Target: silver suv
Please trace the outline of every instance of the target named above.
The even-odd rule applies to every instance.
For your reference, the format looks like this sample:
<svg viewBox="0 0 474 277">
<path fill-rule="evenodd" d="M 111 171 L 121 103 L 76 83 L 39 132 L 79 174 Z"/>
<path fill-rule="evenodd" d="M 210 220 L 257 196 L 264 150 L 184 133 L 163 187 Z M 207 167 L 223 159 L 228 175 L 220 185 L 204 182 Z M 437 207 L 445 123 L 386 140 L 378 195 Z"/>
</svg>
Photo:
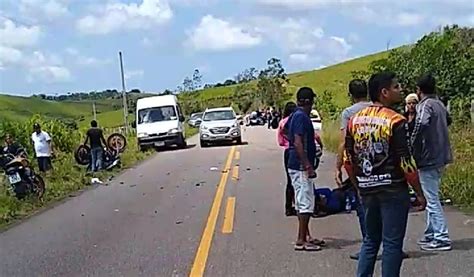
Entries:
<svg viewBox="0 0 474 277">
<path fill-rule="evenodd" d="M 241 132 L 241 128 L 234 111 L 232 107 L 224 107 L 220 108 L 206 109 L 203 115 L 199 130 L 200 142 L 201 147 L 205 147 L 212 143 L 219 142 L 235 142 L 240 145 L 242 141 Z"/>
</svg>

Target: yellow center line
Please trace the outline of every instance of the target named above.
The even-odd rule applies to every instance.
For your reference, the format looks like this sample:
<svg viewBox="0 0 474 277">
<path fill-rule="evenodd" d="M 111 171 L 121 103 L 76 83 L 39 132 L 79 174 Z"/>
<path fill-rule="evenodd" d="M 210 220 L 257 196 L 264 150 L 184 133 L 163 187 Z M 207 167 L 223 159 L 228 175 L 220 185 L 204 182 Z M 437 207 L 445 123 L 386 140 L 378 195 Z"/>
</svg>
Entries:
<svg viewBox="0 0 474 277">
<path fill-rule="evenodd" d="M 195 258 L 190 274 L 191 277 L 199 277 L 203 276 L 212 241 L 215 229 L 222 200 L 224 194 L 227 181 L 230 169 L 231 169 L 232 161 L 235 151 L 235 145 L 230 150 L 217 190 L 215 196 L 208 218 Z"/>
<path fill-rule="evenodd" d="M 235 210 L 235 202 L 236 198 L 234 197 L 228 197 L 227 201 L 227 205 L 226 207 L 224 221 L 222 229 L 222 233 L 227 234 L 232 233 L 233 229 L 234 216 Z"/>
<path fill-rule="evenodd" d="M 235 160 L 239 160 L 240 158 L 240 151 L 236 151 L 235 156 Z"/>
<path fill-rule="evenodd" d="M 236 164 L 233 168 L 232 174 L 232 178 L 235 182 L 236 181 L 239 179 L 239 166 L 237 165 Z"/>
</svg>

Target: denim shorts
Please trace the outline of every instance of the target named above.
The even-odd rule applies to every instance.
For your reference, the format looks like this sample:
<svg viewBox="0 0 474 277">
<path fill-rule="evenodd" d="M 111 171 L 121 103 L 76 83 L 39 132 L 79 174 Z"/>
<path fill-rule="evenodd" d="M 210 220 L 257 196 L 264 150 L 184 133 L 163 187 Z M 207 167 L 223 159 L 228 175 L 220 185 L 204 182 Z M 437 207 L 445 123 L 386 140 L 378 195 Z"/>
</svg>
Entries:
<svg viewBox="0 0 474 277">
<path fill-rule="evenodd" d="M 288 169 L 288 172 L 291 178 L 292 184 L 294 188 L 295 192 L 295 208 L 298 213 L 314 213 L 315 203 L 314 185 L 312 179 L 310 179 L 305 171 L 297 171 L 299 170 Z"/>
</svg>

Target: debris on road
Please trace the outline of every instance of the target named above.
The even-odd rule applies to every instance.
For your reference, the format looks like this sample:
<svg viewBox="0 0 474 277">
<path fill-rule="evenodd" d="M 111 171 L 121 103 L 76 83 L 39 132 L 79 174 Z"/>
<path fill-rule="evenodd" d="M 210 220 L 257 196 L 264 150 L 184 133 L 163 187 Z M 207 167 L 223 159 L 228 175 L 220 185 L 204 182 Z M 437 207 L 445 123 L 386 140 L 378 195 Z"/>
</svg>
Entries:
<svg viewBox="0 0 474 277">
<path fill-rule="evenodd" d="M 154 213 L 157 214 L 157 210 L 155 210 Z"/>
<path fill-rule="evenodd" d="M 168 172 L 167 173 L 166 175 L 170 175 L 172 173 Z"/>
<path fill-rule="evenodd" d="M 230 171 L 228 170 L 223 170 L 220 172 L 224 173 L 228 173 Z"/>
<path fill-rule="evenodd" d="M 249 167 L 247 167 L 246 170 L 249 171 L 252 169 Z"/>
<path fill-rule="evenodd" d="M 116 209 L 113 211 L 118 212 L 119 212 L 119 209 Z"/>
<path fill-rule="evenodd" d="M 176 224 L 178 224 L 178 225 L 183 223 L 183 221 L 182 220 L 178 220 L 177 219 Z"/>
<path fill-rule="evenodd" d="M 219 169 L 216 167 L 212 167 L 211 166 L 210 171 L 216 171 Z"/>
<path fill-rule="evenodd" d="M 162 186 L 159 188 L 162 190 L 165 188 Z"/>
<path fill-rule="evenodd" d="M 195 184 L 195 186 L 199 187 L 200 186 L 205 184 L 206 182 L 205 181 L 201 181 L 201 182 Z"/>
<path fill-rule="evenodd" d="M 146 194 L 147 193 L 142 193 L 142 196 L 145 196 Z"/>
<path fill-rule="evenodd" d="M 474 219 L 469 219 L 465 221 L 464 220 L 464 225 L 474 225 Z"/>
<path fill-rule="evenodd" d="M 91 181 L 91 183 L 92 185 L 103 184 L 103 183 L 100 179 L 96 178 L 92 178 Z"/>
<path fill-rule="evenodd" d="M 124 184 L 124 182 L 122 181 L 120 181 L 120 184 Z"/>
<path fill-rule="evenodd" d="M 85 216 L 83 215 L 85 214 L 81 214 L 81 217 Z"/>
<path fill-rule="evenodd" d="M 138 185 L 135 184 L 133 184 L 128 187 L 136 187 Z"/>
</svg>

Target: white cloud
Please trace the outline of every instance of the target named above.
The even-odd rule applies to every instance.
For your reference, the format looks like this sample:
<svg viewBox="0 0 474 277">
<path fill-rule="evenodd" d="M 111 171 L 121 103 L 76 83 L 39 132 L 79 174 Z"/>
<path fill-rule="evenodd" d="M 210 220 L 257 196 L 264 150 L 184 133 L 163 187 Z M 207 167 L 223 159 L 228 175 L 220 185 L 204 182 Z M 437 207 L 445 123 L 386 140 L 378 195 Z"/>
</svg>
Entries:
<svg viewBox="0 0 474 277">
<path fill-rule="evenodd" d="M 69 14 L 69 10 L 67 6 L 67 0 L 20 0 L 19 7 L 20 12 L 24 15 L 32 17 L 39 16 L 44 16 L 48 19 L 58 18 Z"/>
<path fill-rule="evenodd" d="M 262 42 L 262 38 L 258 35 L 250 32 L 242 26 L 237 25 L 223 19 L 217 18 L 211 15 L 207 15 L 203 17 L 198 25 L 188 32 L 188 39 L 187 43 L 196 50 L 208 50 L 221 51 L 240 48 L 249 48 L 258 45 Z"/>
<path fill-rule="evenodd" d="M 398 25 L 403 26 L 412 26 L 420 24 L 424 21 L 424 16 L 420 14 L 415 13 L 411 13 L 403 12 L 399 14 L 398 14 L 396 18 L 396 21 Z"/>
<path fill-rule="evenodd" d="M 34 51 L 32 55 L 23 61 L 23 66 L 28 70 L 29 74 L 26 79 L 29 81 L 34 81 L 39 80 L 45 83 L 51 84 L 49 83 L 66 82 L 72 80 L 71 72 L 68 68 L 64 66 L 62 60 L 59 56 L 55 55 L 46 55 L 40 51 Z"/>
<path fill-rule="evenodd" d="M 353 32 L 349 34 L 348 38 L 348 42 L 352 43 L 356 43 L 360 41 L 360 37 L 357 33 L 353 33 Z"/>
<path fill-rule="evenodd" d="M 250 20 L 250 25 L 255 26 L 255 31 L 264 38 L 269 40 L 281 48 L 285 53 L 289 55 L 289 58 L 292 63 L 302 63 L 319 61 L 323 60 L 327 62 L 335 62 L 345 60 L 352 46 L 343 38 L 335 36 L 327 36 L 322 28 L 316 26 L 311 22 L 307 20 L 290 18 L 280 20 L 269 17 L 258 17 Z"/>
<path fill-rule="evenodd" d="M 309 55 L 305 53 L 294 53 L 289 55 L 289 60 L 290 62 L 300 64 L 308 62 L 309 58 Z"/>
<path fill-rule="evenodd" d="M 19 47 L 26 47 L 35 45 L 39 40 L 41 35 L 41 31 L 40 27 L 36 26 L 30 26 L 18 25 L 10 19 L 0 18 L 0 43 L 2 46 Z"/>
<path fill-rule="evenodd" d="M 153 42 L 148 37 L 144 37 L 141 41 L 141 44 L 145 47 L 149 47 L 153 46 Z"/>
<path fill-rule="evenodd" d="M 111 63 L 111 59 L 101 59 L 93 57 L 82 55 L 77 49 L 71 47 L 67 48 L 66 48 L 65 52 L 74 58 L 74 63 L 81 66 L 88 67 L 94 67 L 106 65 Z"/>
<path fill-rule="evenodd" d="M 140 4 L 134 3 L 124 4 L 126 3 L 109 3 L 99 9 L 95 14 L 86 16 L 80 19 L 76 23 L 76 27 L 81 33 L 88 34 L 106 34 L 126 30 L 131 30 L 146 29 L 166 23 L 172 18 L 173 14 L 171 8 L 166 0 L 143 0 Z"/>
<path fill-rule="evenodd" d="M 11 47 L 5 46 L 0 45 L 0 68 L 4 68 L 7 66 L 11 65 L 15 65 L 19 63 L 23 60 L 23 53 L 19 50 Z"/>
<path fill-rule="evenodd" d="M 144 71 L 142 70 L 126 70 L 124 74 L 124 78 L 127 80 L 134 79 L 139 79 L 143 78 L 144 74 Z"/>
</svg>

